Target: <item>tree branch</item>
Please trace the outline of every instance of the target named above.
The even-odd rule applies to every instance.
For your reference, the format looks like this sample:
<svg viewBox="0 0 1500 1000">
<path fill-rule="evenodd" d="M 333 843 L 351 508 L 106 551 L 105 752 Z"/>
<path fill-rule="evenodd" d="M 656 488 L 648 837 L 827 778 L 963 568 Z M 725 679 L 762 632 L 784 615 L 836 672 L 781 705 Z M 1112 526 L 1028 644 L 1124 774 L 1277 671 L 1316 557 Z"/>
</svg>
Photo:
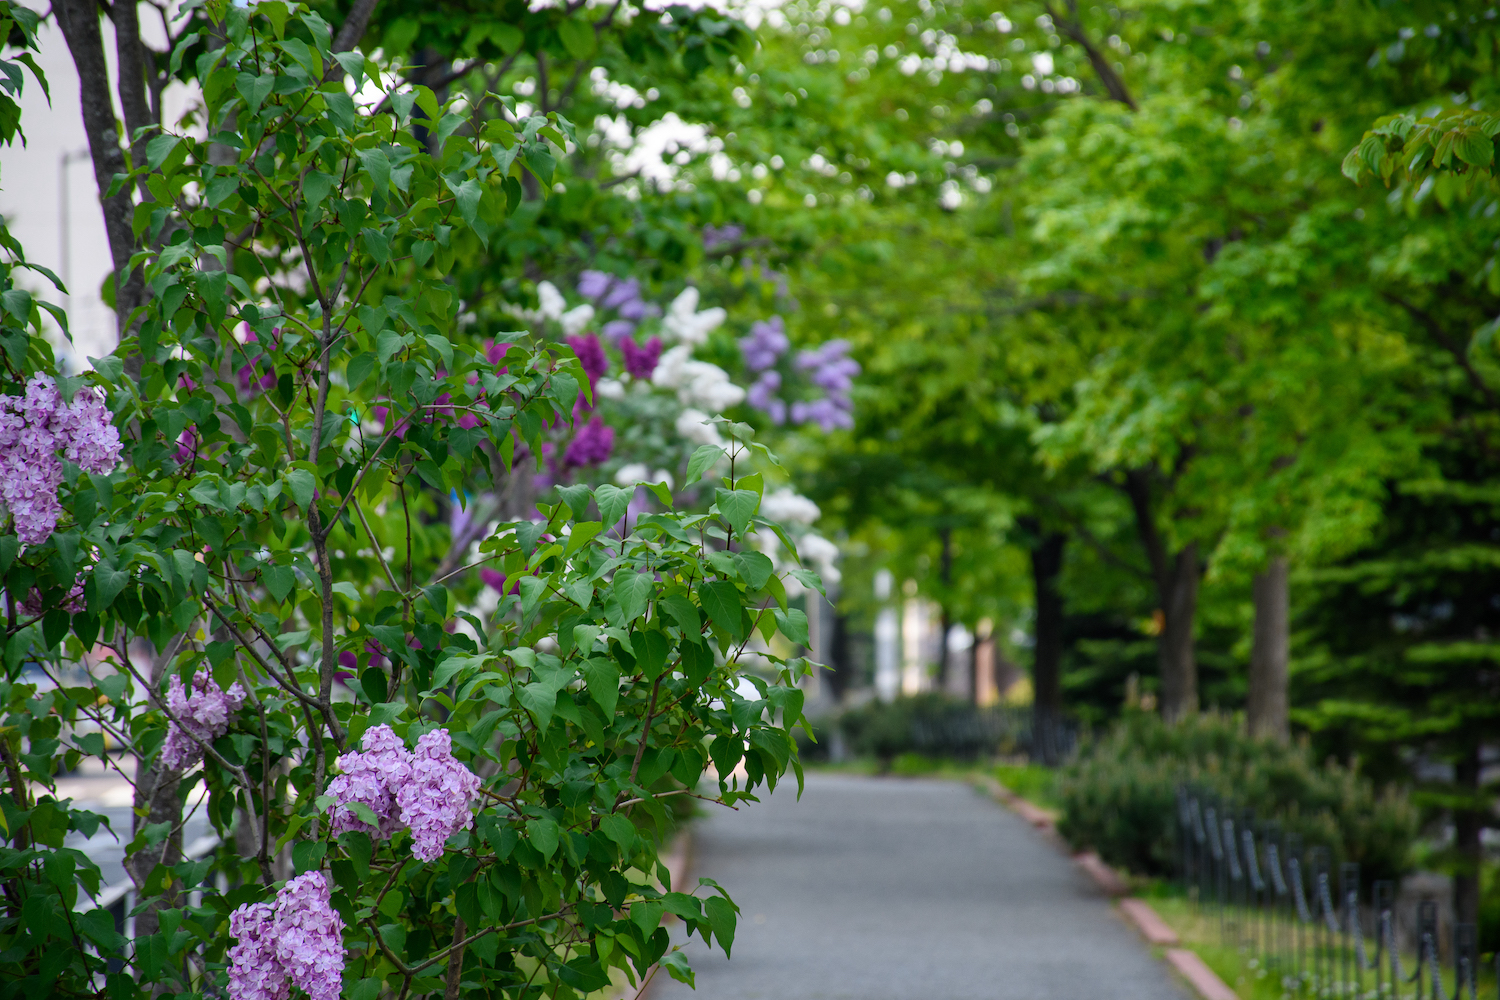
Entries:
<svg viewBox="0 0 1500 1000">
<path fill-rule="evenodd" d="M 1060 17 L 1051 3 L 1045 3 L 1044 8 L 1053 22 L 1060 30 L 1084 49 L 1095 72 L 1110 98 L 1124 104 L 1133 111 L 1138 111 L 1139 107 L 1131 95 L 1123 80 L 1110 63 L 1107 56 L 1094 44 L 1078 19 L 1076 0 L 1067 0 L 1071 18 Z"/>
</svg>

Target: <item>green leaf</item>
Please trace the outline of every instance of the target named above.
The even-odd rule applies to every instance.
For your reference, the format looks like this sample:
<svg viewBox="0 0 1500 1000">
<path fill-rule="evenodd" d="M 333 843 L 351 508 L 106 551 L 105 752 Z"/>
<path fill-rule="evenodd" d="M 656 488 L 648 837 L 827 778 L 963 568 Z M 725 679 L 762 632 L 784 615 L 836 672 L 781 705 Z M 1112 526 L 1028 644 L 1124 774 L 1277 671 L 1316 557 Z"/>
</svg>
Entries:
<svg viewBox="0 0 1500 1000">
<path fill-rule="evenodd" d="M 759 505 L 760 497 L 754 490 L 725 490 L 721 488 L 716 490 L 716 501 L 721 515 L 737 534 L 743 534 Z"/>
<path fill-rule="evenodd" d="M 564 559 L 568 559 L 601 533 L 604 527 L 602 522 L 587 521 L 573 524 L 564 553 Z"/>
<path fill-rule="evenodd" d="M 750 591 L 763 589 L 774 569 L 772 561 L 762 553 L 750 551 L 735 553 L 732 560 L 736 570 Z"/>
<path fill-rule="evenodd" d="M 742 638 L 742 607 L 739 592 L 733 583 L 726 581 L 714 581 L 700 584 L 697 590 L 700 602 L 714 624 L 738 641 Z"/>
<path fill-rule="evenodd" d="M 129 581 L 129 575 L 126 571 L 119 569 L 109 560 L 101 560 L 94 568 L 90 575 L 96 601 L 90 601 L 89 610 L 96 615 L 106 610 L 123 590 Z"/>
<path fill-rule="evenodd" d="M 635 826 L 628 817 L 621 813 L 613 812 L 604 815 L 599 818 L 599 828 L 607 837 L 621 848 L 622 852 L 632 851 L 637 835 Z"/>
<path fill-rule="evenodd" d="M 557 27 L 558 34 L 566 50 L 576 60 L 583 60 L 592 55 L 595 49 L 595 32 L 592 25 L 580 19 L 572 18 L 564 18 Z"/>
<path fill-rule="evenodd" d="M 278 604 L 282 603 L 290 592 L 294 589 L 296 581 L 295 573 L 290 566 L 272 565 L 262 570 L 262 581 L 268 592 Z"/>
<path fill-rule="evenodd" d="M 532 844 L 545 858 L 550 859 L 557 849 L 559 840 L 560 832 L 558 825 L 554 820 L 545 818 L 527 820 L 525 825 Z"/>
<path fill-rule="evenodd" d="M 320 204 L 332 190 L 336 182 L 335 178 L 330 175 L 315 170 L 308 173 L 303 180 L 303 192 L 307 208 L 310 210 Z"/>
<path fill-rule="evenodd" d="M 730 956 L 735 935 L 738 909 L 730 900 L 722 896 L 712 896 L 704 901 L 704 911 L 714 936 L 718 939 L 725 952 L 726 958 Z"/>
<path fill-rule="evenodd" d="M 670 643 L 666 634 L 652 629 L 642 631 L 635 631 L 630 634 L 631 645 L 636 661 L 637 666 L 647 678 L 653 680 L 661 674 L 665 669 L 670 648 Z"/>
<path fill-rule="evenodd" d="M 295 503 L 302 510 L 307 510 L 312 502 L 316 484 L 313 474 L 305 469 L 298 468 L 289 470 L 285 475 L 285 483 L 292 496 Z"/>
<path fill-rule="evenodd" d="M 581 520 L 586 517 L 592 497 L 591 492 L 586 484 L 576 484 L 560 488 L 559 493 L 568 506 L 575 520 Z"/>
<path fill-rule="evenodd" d="M 596 657 L 583 661 L 582 672 L 590 698 L 597 704 L 608 720 L 615 715 L 619 691 L 620 672 L 618 666 L 610 660 Z"/>
<path fill-rule="evenodd" d="M 724 449 L 714 445 L 706 444 L 698 447 L 689 460 L 684 486 L 690 485 L 697 482 L 724 457 L 726 453 Z"/>
<path fill-rule="evenodd" d="M 658 600 L 659 607 L 681 628 L 690 635 L 696 636 L 701 632 L 702 624 L 701 617 L 696 606 L 683 593 L 674 593 Z"/>
<path fill-rule="evenodd" d="M 633 567 L 623 567 L 617 572 L 612 585 L 612 591 L 620 606 L 623 624 L 633 621 L 643 614 L 648 603 L 652 587 L 652 580 L 648 574 L 636 572 Z"/>
<path fill-rule="evenodd" d="M 146 146 L 146 166 L 153 171 L 159 169 L 181 140 L 177 136 L 166 134 L 159 134 L 150 140 Z"/>
<path fill-rule="evenodd" d="M 356 356 L 349 361 L 346 370 L 346 377 L 348 388 L 352 393 L 370 374 L 377 367 L 378 360 L 375 354 L 367 351 Z"/>
<path fill-rule="evenodd" d="M 773 608 L 772 613 L 779 631 L 789 640 L 804 647 L 809 645 L 808 616 L 802 610 L 793 608 L 783 613 L 779 608 Z"/>
<path fill-rule="evenodd" d="M 365 172 L 370 178 L 373 193 L 382 195 L 390 189 L 390 162 L 384 150 L 376 148 L 358 150 L 356 154 Z"/>
<path fill-rule="evenodd" d="M 630 491 L 608 484 L 596 488 L 594 494 L 600 513 L 602 525 L 612 527 L 624 517 L 632 495 Z"/>
<path fill-rule="evenodd" d="M 374 228 L 364 228 L 361 233 L 363 244 L 378 266 L 382 267 L 389 261 L 390 249 L 389 242 L 385 234 Z"/>
</svg>

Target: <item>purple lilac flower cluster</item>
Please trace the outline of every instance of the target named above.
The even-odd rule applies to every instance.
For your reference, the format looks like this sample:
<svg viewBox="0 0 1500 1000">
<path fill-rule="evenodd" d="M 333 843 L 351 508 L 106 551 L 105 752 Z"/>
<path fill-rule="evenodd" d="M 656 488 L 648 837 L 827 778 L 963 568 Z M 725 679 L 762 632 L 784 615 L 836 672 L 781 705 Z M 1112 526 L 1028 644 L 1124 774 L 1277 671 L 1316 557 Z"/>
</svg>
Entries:
<svg viewBox="0 0 1500 1000">
<path fill-rule="evenodd" d="M 853 384 L 852 380 L 861 370 L 859 364 L 847 355 L 850 345 L 844 340 L 831 340 L 815 350 L 799 352 L 796 364 L 799 369 L 808 373 L 813 384 L 825 391 L 823 397 L 807 402 L 793 402 L 790 413 L 792 421 L 796 423 L 816 422 L 826 434 L 837 428 L 853 429 L 854 424 L 852 414 L 852 401 L 849 394 Z"/>
<path fill-rule="evenodd" d="M 782 317 L 774 316 L 769 320 L 753 324 L 749 335 L 740 339 L 739 344 L 747 369 L 761 374 L 747 391 L 747 400 L 751 406 L 768 414 L 777 425 L 789 420 L 795 424 L 815 423 L 826 433 L 838 428 L 853 428 L 851 391 L 853 377 L 860 372 L 860 365 L 848 356 L 849 344 L 842 340 L 830 340 L 817 349 L 798 353 L 795 364 L 822 393 L 815 398 L 787 403 L 778 396 L 784 382 L 783 374 L 776 367 L 791 346 Z"/>
<path fill-rule="evenodd" d="M 434 730 L 419 738 L 415 753 L 408 752 L 389 726 L 381 725 L 367 731 L 362 740 L 363 752 L 340 755 L 337 763 L 343 773 L 328 784 L 327 793 L 334 798 L 332 825 L 335 834 L 359 829 L 383 839 L 405 826 L 413 832 L 413 855 L 427 862 L 441 857 L 448 837 L 472 824 L 471 804 L 479 789 L 479 778 L 452 756 L 451 737 L 446 730 Z M 380 822 L 378 830 L 357 819 L 349 807 L 355 802 L 370 807 Z"/>
<path fill-rule="evenodd" d="M 337 1000 L 341 992 L 344 965 L 343 920 L 331 906 L 331 891 L 325 876 L 314 870 L 290 880 L 272 902 L 240 905 L 230 916 L 230 930 L 237 943 L 229 949 L 229 995 L 232 1000 L 285 1000 L 290 994 L 289 981 L 307 993 L 312 1000 Z"/>
<path fill-rule="evenodd" d="M 166 769 L 181 770 L 197 763 L 204 757 L 200 743 L 210 743 L 228 731 L 230 715 L 241 707 L 246 697 L 246 692 L 237 681 L 226 691 L 222 690 L 207 671 L 199 670 L 194 675 L 190 692 L 185 688 L 180 678 L 174 674 L 170 677 L 166 699 L 167 707 L 179 722 L 170 722 L 167 736 L 162 746 L 159 761 Z"/>
<path fill-rule="evenodd" d="M 63 458 L 88 472 L 101 474 L 111 471 L 119 461 L 122 443 L 101 397 L 91 388 L 80 389 L 71 404 L 64 403 L 52 377 L 38 373 L 27 382 L 24 396 L 0 396 L 0 497 L 13 517 L 17 534 L 25 545 L 41 544 L 53 533 L 62 510 L 57 493 L 63 479 Z"/>
<path fill-rule="evenodd" d="M 702 240 L 705 253 L 710 254 L 721 252 L 740 243 L 746 233 L 744 227 L 736 224 L 729 224 L 719 227 L 710 224 L 703 227 Z"/>
<path fill-rule="evenodd" d="M 661 349 L 660 342 L 656 337 L 643 350 L 631 339 L 641 319 L 661 315 L 659 305 L 642 300 L 640 282 L 634 278 L 620 278 L 598 270 L 586 270 L 581 273 L 576 287 L 578 294 L 594 303 L 602 310 L 614 310 L 617 318 L 606 323 L 600 328 L 606 340 L 619 344 L 626 355 L 627 368 L 635 378 L 648 378 L 655 367 L 654 359 L 648 366 L 641 360 L 631 363 L 632 352 L 650 351 L 652 342 L 656 345 L 655 354 L 659 357 Z M 648 370 L 645 375 L 635 374 L 642 365 Z M 638 360 L 643 358 L 643 354 L 635 353 Z"/>
</svg>

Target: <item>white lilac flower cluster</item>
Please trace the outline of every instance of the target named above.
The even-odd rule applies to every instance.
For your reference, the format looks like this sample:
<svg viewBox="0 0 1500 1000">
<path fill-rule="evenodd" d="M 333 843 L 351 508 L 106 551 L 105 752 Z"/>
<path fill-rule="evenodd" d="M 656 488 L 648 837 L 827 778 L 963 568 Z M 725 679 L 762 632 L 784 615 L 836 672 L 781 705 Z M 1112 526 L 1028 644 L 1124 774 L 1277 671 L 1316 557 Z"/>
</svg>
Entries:
<svg viewBox="0 0 1500 1000">
<path fill-rule="evenodd" d="M 106 474 L 118 463 L 122 444 L 102 399 L 90 387 L 79 390 L 72 403 L 64 403 L 52 377 L 38 373 L 27 382 L 24 396 L 0 396 L 0 497 L 14 519 L 16 532 L 22 544 L 39 545 L 52 535 L 62 510 L 57 493 L 63 479 L 63 458 L 90 473 Z"/>
<path fill-rule="evenodd" d="M 813 501 L 788 488 L 782 488 L 764 495 L 760 508 L 763 516 L 786 527 L 793 538 L 799 560 L 814 569 L 827 586 L 839 584 L 841 574 L 837 567 L 839 551 L 836 544 L 810 529 L 822 513 Z M 785 573 L 796 565 L 782 554 L 780 541 L 773 532 L 760 532 L 755 536 L 757 548 L 772 559 L 778 572 Z M 789 596 L 795 596 L 803 592 L 803 588 L 794 578 L 788 577 L 786 583 Z"/>
<path fill-rule="evenodd" d="M 479 789 L 480 779 L 452 756 L 450 733 L 439 728 L 418 738 L 416 750 L 410 753 L 388 725 L 379 725 L 367 730 L 360 743 L 364 751 L 344 753 L 336 761 L 342 773 L 330 781 L 326 791 L 334 800 L 330 827 L 335 836 L 351 831 L 361 831 L 385 840 L 403 827 L 412 830 L 414 856 L 427 862 L 441 857 L 446 841 L 453 834 L 472 825 L 471 804 Z M 369 807 L 379 822 L 376 828 L 358 818 L 350 806 L 356 803 Z"/>
<path fill-rule="evenodd" d="M 287 1000 L 293 983 L 314 1000 L 336 1000 L 340 996 L 344 966 L 343 920 L 332 907 L 329 884 L 321 872 L 311 871 L 290 880 L 271 903 L 244 904 L 230 914 L 230 933 L 238 942 L 229 949 L 228 992 L 231 1000 Z"/>
<path fill-rule="evenodd" d="M 171 722 L 158 761 L 165 768 L 175 770 L 188 768 L 202 760 L 204 755 L 201 744 L 210 743 L 229 730 L 229 717 L 244 703 L 246 693 L 239 683 L 232 683 L 227 692 L 221 689 L 207 671 L 199 670 L 194 675 L 190 692 L 175 673 L 169 679 L 166 706 L 179 722 Z"/>
</svg>

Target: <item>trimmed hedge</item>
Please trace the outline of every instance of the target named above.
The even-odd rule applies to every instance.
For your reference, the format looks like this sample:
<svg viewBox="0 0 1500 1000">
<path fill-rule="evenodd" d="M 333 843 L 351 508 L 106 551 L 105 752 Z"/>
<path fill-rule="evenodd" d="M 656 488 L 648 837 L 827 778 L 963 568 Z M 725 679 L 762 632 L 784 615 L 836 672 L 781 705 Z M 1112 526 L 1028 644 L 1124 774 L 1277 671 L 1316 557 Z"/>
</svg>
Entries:
<svg viewBox="0 0 1500 1000">
<path fill-rule="evenodd" d="M 1170 874 L 1176 867 L 1176 790 L 1182 783 L 1217 796 L 1235 809 L 1252 809 L 1260 820 L 1277 820 L 1286 832 L 1301 834 L 1307 846 L 1328 846 L 1335 862 L 1358 861 L 1366 878 L 1393 877 L 1408 869 L 1410 850 L 1418 831 L 1418 813 L 1404 795 L 1390 789 L 1380 792 L 1354 769 L 1329 761 L 1319 765 L 1305 743 L 1282 744 L 1245 735 L 1243 719 L 1209 712 L 1169 726 L 1154 714 L 1133 712 L 1081 748 L 1078 757 L 1062 771 L 1057 787 L 1064 811 L 1058 829 L 1075 846 L 1095 849 L 1108 862 L 1145 874 Z"/>
</svg>

